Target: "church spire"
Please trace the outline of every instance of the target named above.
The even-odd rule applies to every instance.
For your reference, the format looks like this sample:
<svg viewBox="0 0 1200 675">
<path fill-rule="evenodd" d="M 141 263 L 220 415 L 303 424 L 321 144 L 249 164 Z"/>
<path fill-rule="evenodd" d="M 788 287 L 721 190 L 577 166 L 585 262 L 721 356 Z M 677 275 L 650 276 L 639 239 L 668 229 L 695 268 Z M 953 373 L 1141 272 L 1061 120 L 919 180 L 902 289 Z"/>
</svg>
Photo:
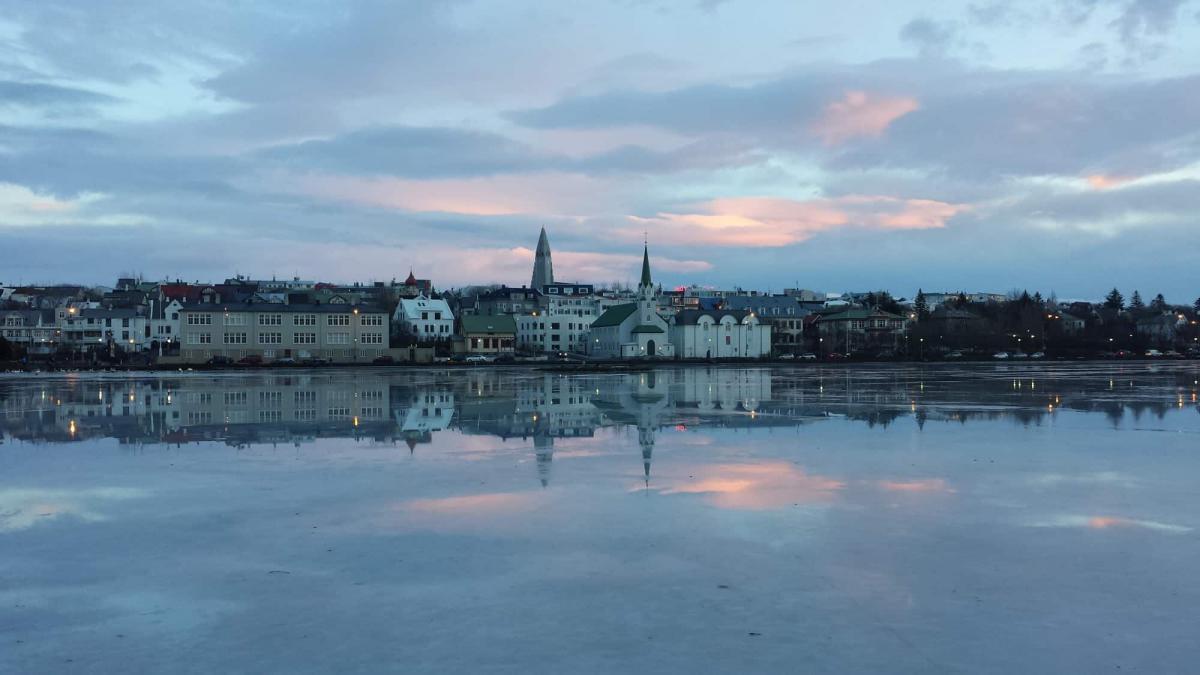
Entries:
<svg viewBox="0 0 1200 675">
<path fill-rule="evenodd" d="M 644 246 L 644 254 L 641 274 L 640 287 L 648 287 L 652 285 L 650 266 L 648 255 L 648 244 Z"/>
<path fill-rule="evenodd" d="M 554 283 L 551 252 L 546 231 L 542 226 L 535 253 L 535 259 L 532 276 L 531 287 L 536 290 L 542 291 L 545 285 Z"/>
</svg>

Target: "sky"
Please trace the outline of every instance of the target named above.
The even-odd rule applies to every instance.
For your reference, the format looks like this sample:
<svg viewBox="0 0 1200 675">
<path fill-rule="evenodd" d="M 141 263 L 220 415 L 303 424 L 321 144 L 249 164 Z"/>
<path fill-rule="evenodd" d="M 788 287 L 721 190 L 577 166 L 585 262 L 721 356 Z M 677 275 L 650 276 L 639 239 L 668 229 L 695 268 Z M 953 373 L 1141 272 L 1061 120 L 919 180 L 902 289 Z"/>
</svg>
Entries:
<svg viewBox="0 0 1200 675">
<path fill-rule="evenodd" d="M 599 0 L 587 3 L 513 0 L 316 1 L 0 0 L 0 283 L 112 283 L 118 275 L 213 280 L 238 274 L 350 281 L 404 279 L 410 268 L 440 288 L 491 282 L 528 283 L 539 227 L 549 230 L 557 279 L 601 283 L 636 280 L 643 241 L 649 241 L 656 282 L 781 291 L 790 286 L 837 292 L 883 288 L 910 298 L 918 289 L 1004 292 L 1020 287 L 1072 298 L 1099 298 L 1112 286 L 1190 303 L 1200 290 L 1200 0 L 1039 0 L 794 2 L 782 0 Z"/>
</svg>

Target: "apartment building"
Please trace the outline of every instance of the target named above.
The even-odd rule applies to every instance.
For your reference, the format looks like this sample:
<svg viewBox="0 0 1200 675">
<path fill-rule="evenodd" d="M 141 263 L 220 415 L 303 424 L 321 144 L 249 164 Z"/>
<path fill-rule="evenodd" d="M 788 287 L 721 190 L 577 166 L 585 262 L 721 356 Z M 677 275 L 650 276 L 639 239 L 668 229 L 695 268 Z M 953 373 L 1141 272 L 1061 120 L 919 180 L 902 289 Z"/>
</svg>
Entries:
<svg viewBox="0 0 1200 675">
<path fill-rule="evenodd" d="M 339 363 L 367 362 L 387 352 L 389 339 L 389 317 L 386 309 L 371 305 L 242 303 L 236 304 L 186 306 L 180 310 L 181 359 L 189 363 L 202 363 L 218 356 L 236 360 L 247 357 L 258 357 L 265 360 L 320 358 Z"/>
</svg>

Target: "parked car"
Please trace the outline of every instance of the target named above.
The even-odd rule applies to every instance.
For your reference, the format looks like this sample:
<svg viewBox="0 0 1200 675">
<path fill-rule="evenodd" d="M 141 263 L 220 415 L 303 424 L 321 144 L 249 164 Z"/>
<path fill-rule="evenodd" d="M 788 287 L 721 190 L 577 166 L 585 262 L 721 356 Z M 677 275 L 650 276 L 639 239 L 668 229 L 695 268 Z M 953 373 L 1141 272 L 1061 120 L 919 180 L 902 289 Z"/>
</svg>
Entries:
<svg viewBox="0 0 1200 675">
<path fill-rule="evenodd" d="M 372 363 L 376 365 L 392 365 L 395 363 L 395 359 L 389 355 L 380 355 L 373 359 Z"/>
<path fill-rule="evenodd" d="M 493 361 L 493 357 L 481 354 L 473 354 L 465 357 L 464 361 L 467 363 L 489 363 Z"/>
<path fill-rule="evenodd" d="M 258 366 L 263 364 L 263 358 L 261 355 L 254 354 L 248 355 L 238 360 L 238 365 Z"/>
<path fill-rule="evenodd" d="M 1145 353 L 1145 357 L 1155 358 L 1163 356 L 1163 354 L 1160 350 L 1156 349 L 1148 349 Z"/>
<path fill-rule="evenodd" d="M 326 365 L 330 362 L 327 359 L 318 357 L 309 357 L 302 360 L 301 363 L 304 365 L 313 366 L 317 366 Z"/>
<path fill-rule="evenodd" d="M 795 360 L 797 355 L 789 353 L 787 354 L 783 354 L 778 357 L 781 360 Z"/>
<path fill-rule="evenodd" d="M 818 360 L 816 354 L 812 353 L 804 353 L 799 356 L 799 360 L 812 361 Z"/>
<path fill-rule="evenodd" d="M 1009 353 L 1005 352 L 998 352 L 994 354 L 992 358 L 1000 360 L 1006 360 L 1010 358 Z"/>
<path fill-rule="evenodd" d="M 839 353 L 835 352 L 831 352 L 825 357 L 829 360 L 843 360 L 847 358 L 844 354 Z"/>
<path fill-rule="evenodd" d="M 289 357 L 284 357 L 276 359 L 272 362 L 275 365 L 295 365 L 297 362 L 295 358 Z"/>
<path fill-rule="evenodd" d="M 961 359 L 965 355 L 960 351 L 951 351 L 945 355 L 945 359 Z"/>
<path fill-rule="evenodd" d="M 1044 352 L 1040 351 L 1034 353 L 1030 355 L 1030 358 L 1035 359 L 1042 359 L 1046 356 Z"/>
<path fill-rule="evenodd" d="M 217 355 L 212 357 L 205 362 L 209 365 L 229 365 L 233 363 L 233 360 L 229 357 Z"/>
<path fill-rule="evenodd" d="M 1015 359 L 1024 359 L 1028 358 L 1028 355 L 1021 351 L 1017 351 L 1010 354 L 1010 358 Z"/>
<path fill-rule="evenodd" d="M 503 354 L 498 356 L 494 360 L 498 363 L 514 363 L 516 360 L 514 355 L 510 354 Z"/>
</svg>

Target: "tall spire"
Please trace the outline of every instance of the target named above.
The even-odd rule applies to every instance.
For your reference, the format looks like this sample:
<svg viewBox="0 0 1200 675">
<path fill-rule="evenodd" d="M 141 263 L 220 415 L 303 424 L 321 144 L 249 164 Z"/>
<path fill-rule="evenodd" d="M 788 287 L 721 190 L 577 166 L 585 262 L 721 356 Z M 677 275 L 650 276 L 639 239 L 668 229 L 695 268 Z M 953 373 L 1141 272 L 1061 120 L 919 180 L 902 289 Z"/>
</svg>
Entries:
<svg viewBox="0 0 1200 675">
<path fill-rule="evenodd" d="M 644 254 L 641 274 L 640 287 L 648 287 L 652 285 L 650 266 L 648 255 L 648 243 L 644 248 Z"/>
<path fill-rule="evenodd" d="M 546 231 L 542 226 L 536 249 L 531 285 L 534 290 L 542 291 L 545 285 L 554 283 L 551 252 Z"/>
</svg>

